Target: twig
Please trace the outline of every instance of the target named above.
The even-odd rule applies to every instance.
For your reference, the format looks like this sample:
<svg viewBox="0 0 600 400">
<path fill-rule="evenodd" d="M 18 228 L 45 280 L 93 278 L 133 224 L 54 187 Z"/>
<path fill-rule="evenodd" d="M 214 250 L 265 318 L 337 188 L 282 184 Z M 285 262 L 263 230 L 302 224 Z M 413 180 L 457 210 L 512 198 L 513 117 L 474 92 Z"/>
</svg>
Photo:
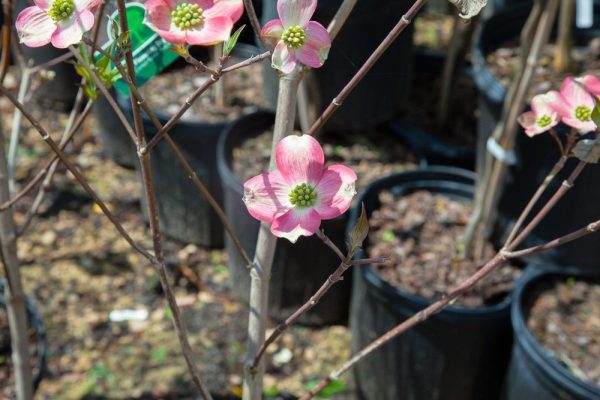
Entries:
<svg viewBox="0 0 600 400">
<path fill-rule="evenodd" d="M 512 240 L 507 247 L 511 250 L 517 247 L 526 237 L 541 221 L 550 211 L 554 206 L 573 186 L 576 179 L 587 164 L 585 161 L 580 161 L 566 181 L 564 181 L 560 187 L 552 197 L 527 226 L 523 230 L 516 239 Z"/>
<path fill-rule="evenodd" d="M 442 298 L 414 315 L 376 339 L 353 356 L 340 367 L 331 373 L 314 388 L 300 398 L 300 400 L 307 400 L 312 398 L 332 382 L 340 377 L 340 376 L 373 351 L 414 326 L 425 321 L 432 315 L 440 311 L 460 295 L 501 265 L 506 259 L 500 254 L 499 253 L 474 274 Z"/>
<path fill-rule="evenodd" d="M 373 257 L 375 258 L 360 259 L 352 260 L 351 262 L 352 266 L 364 265 L 371 264 L 379 264 L 384 263 L 388 261 L 388 258 L 384 257 Z"/>
<path fill-rule="evenodd" d="M 85 97 L 81 88 L 78 93 L 72 113 L 60 139 L 59 145 L 62 152 L 82 123 L 92 109 L 93 102 L 88 101 L 80 116 L 76 118 L 78 109 L 82 106 Z M 44 198 L 50 187 L 54 175 L 58 167 L 58 162 L 57 157 L 53 157 L 53 160 L 50 166 L 42 184 L 38 191 L 34 200 L 17 232 L 18 235 L 22 235 L 28 228 L 42 203 Z"/>
<path fill-rule="evenodd" d="M 244 8 L 245 10 L 253 30 L 256 36 L 260 42 L 262 48 L 266 47 L 264 42 L 260 34 L 261 33 L 261 29 L 259 20 L 252 2 L 252 0 L 243 0 Z"/>
<path fill-rule="evenodd" d="M 253 57 L 247 60 L 243 61 L 228 68 L 224 68 L 215 75 L 213 75 L 200 86 L 187 98 L 186 98 L 184 103 L 180 108 L 154 136 L 148 143 L 145 148 L 140 149 L 141 152 L 150 152 L 160 141 L 163 137 L 192 105 L 194 101 L 208 89 L 212 85 L 219 80 L 222 75 L 226 72 L 229 72 L 262 60 L 268 57 L 271 53 L 267 52 L 257 56 Z"/>
<path fill-rule="evenodd" d="M 175 156 L 194 184 L 200 191 L 220 219 L 239 253 L 245 262 L 248 269 L 251 267 L 252 262 L 243 247 L 240 240 L 220 205 L 204 184 L 200 179 L 179 148 L 169 135 L 165 130 L 165 140 L 173 152 Z M 115 62 L 111 55 L 107 53 L 103 50 L 99 49 L 100 52 L 111 59 L 127 84 L 134 97 L 160 133 L 164 128 L 152 110 L 131 81 L 128 74 L 119 63 Z M 252 62 L 256 62 L 256 57 L 254 57 L 240 64 L 250 65 Z M 143 154 L 148 152 L 148 147 L 142 144 L 142 148 L 139 152 Z M 98 79 L 94 70 L 88 69 L 88 71 L 94 79 Z M 223 72 L 218 69 L 217 73 L 221 74 Z"/>
<path fill-rule="evenodd" d="M 329 289 L 336 283 L 342 279 L 342 275 L 353 265 L 350 260 L 351 260 L 354 252 L 348 252 L 348 253 L 337 268 L 327 279 L 312 297 L 283 322 L 279 324 L 276 328 L 262 344 L 256 353 L 251 368 L 256 369 L 264 353 L 270 344 L 276 341 L 286 329 L 317 304 Z"/>
<path fill-rule="evenodd" d="M 106 205 L 89 185 L 83 176 L 69 159 L 65 156 L 63 152 L 50 136 L 49 134 L 41 125 L 9 91 L 0 85 L 0 90 L 1 94 L 7 97 L 23 114 L 37 131 L 43 139 L 66 167 L 74 176 L 81 186 L 100 208 L 119 232 L 130 245 L 133 248 L 150 261 L 155 263 L 155 257 L 133 240 L 117 219 Z"/>
<path fill-rule="evenodd" d="M 317 237 L 323 241 L 327 246 L 331 248 L 342 261 L 346 259 L 346 258 L 343 253 L 339 248 L 338 246 L 333 243 L 330 239 L 330 238 L 325 235 L 324 231 L 319 229 L 316 232 Z"/>
<path fill-rule="evenodd" d="M 187 331 L 169 281 L 163 250 L 154 188 L 149 154 L 138 151 L 138 156 L 140 163 L 143 185 L 146 198 L 146 206 L 149 217 L 149 221 L 161 284 L 173 316 L 174 327 L 179 340 L 183 355 L 194 383 L 202 396 L 206 400 L 212 400 L 212 397 L 202 382 L 199 371 L 193 359 L 193 352 L 188 340 Z M 145 141 L 140 105 L 132 94 L 131 101 L 138 150 L 142 147 Z M 136 82 L 134 65 L 132 56 L 131 43 L 129 43 L 125 52 L 125 59 L 130 82 L 135 86 Z M 117 6 L 121 31 L 125 33 L 129 31 L 126 13 L 125 0 L 117 0 Z"/>
<path fill-rule="evenodd" d="M 25 185 L 21 191 L 12 198 L 0 204 L 0 212 L 5 210 L 10 207 L 24 196 L 36 186 L 46 175 L 52 164 L 59 158 L 54 152 L 52 156 L 38 172 L 33 179 L 32 179 Z M 67 140 L 59 147 L 63 151 L 72 138 L 74 134 L 80 127 L 88 113 L 91 111 L 91 102 L 87 105 L 79 116 L 68 135 Z"/>
<path fill-rule="evenodd" d="M 529 202 L 519 217 L 505 242 L 504 247 L 507 247 L 514 239 L 522 225 L 525 220 L 533 208 L 547 188 L 556 176 L 562 169 L 564 165 L 567 160 L 567 156 L 563 154 L 546 177 Z"/>
<path fill-rule="evenodd" d="M 316 135 L 317 133 L 341 105 L 346 98 L 369 71 L 375 63 L 384 53 L 387 49 L 404 29 L 409 25 L 416 14 L 428 0 L 416 0 L 409 10 L 401 17 L 399 21 L 353 77 L 336 97 L 332 101 L 320 117 L 316 121 L 308 132 L 309 135 Z"/>
</svg>

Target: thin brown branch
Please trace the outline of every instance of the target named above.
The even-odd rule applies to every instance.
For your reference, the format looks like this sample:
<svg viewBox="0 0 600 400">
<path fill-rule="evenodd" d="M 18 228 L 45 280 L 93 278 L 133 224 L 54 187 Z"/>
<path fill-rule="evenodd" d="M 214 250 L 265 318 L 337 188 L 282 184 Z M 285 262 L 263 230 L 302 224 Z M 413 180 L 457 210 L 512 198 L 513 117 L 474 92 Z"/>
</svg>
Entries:
<svg viewBox="0 0 600 400">
<path fill-rule="evenodd" d="M 553 167 L 533 196 L 530 200 L 526 207 L 522 212 L 515 224 L 506 241 L 504 247 L 506 247 L 513 241 L 522 225 L 525 220 L 533 208 L 547 188 L 556 176 L 562 169 L 567 159 L 567 155 L 563 155 Z"/>
<path fill-rule="evenodd" d="M 2 45 L 0 51 L 0 85 L 2 84 L 7 73 L 10 63 L 10 57 L 12 26 L 13 0 L 3 0 L 2 3 L 4 19 L 1 29 L 1 43 Z"/>
<path fill-rule="evenodd" d="M 379 58 L 384 54 L 387 49 L 402 32 L 411 22 L 419 10 L 423 7 L 427 0 L 417 0 L 406 13 L 402 16 L 398 22 L 353 77 L 336 97 L 332 101 L 323 113 L 312 126 L 308 133 L 310 135 L 316 135 L 317 133 L 330 118 L 333 114 L 343 103 L 346 98 L 370 70 Z"/>
<path fill-rule="evenodd" d="M 245 10 L 248 17 L 253 30 L 256 36 L 259 40 L 262 48 L 265 48 L 265 44 L 260 34 L 261 32 L 260 22 L 253 5 L 252 0 L 243 0 Z"/>
<path fill-rule="evenodd" d="M 135 241 L 130 236 L 107 206 L 99 197 L 86 181 L 84 177 L 75 166 L 65 155 L 58 145 L 54 141 L 49 134 L 41 125 L 9 91 L 0 85 L 0 93 L 5 96 L 12 102 L 14 106 L 18 108 L 38 132 L 42 138 L 72 174 L 86 192 L 100 208 L 119 232 L 130 245 L 133 248 L 153 263 L 156 262 L 154 256 L 148 252 Z"/>
<path fill-rule="evenodd" d="M 342 261 L 346 258 L 343 253 L 339 248 L 338 246 L 333 243 L 330 239 L 330 238 L 325 235 L 324 231 L 320 229 L 316 231 L 316 235 L 324 242 L 324 244 L 331 248 Z"/>
<path fill-rule="evenodd" d="M 3 211 L 10 207 L 24 196 L 30 191 L 43 179 L 51 165 L 58 159 L 58 155 L 54 154 L 52 156 L 38 172 L 23 188 L 23 189 L 12 198 L 1 204 L 0 205 L 0 211 Z M 85 118 L 91 109 L 91 102 L 90 105 L 85 107 L 70 131 L 65 142 L 59 148 L 64 151 L 65 148 L 72 138 L 75 132 L 79 129 Z"/>
<path fill-rule="evenodd" d="M 317 305 L 322 298 L 334 284 L 342 280 L 342 275 L 353 265 L 350 260 L 352 259 L 353 253 L 349 252 L 344 258 L 338 267 L 327 279 L 312 297 L 283 322 L 279 324 L 276 328 L 262 344 L 256 353 L 251 368 L 256 369 L 262 357 L 268 346 L 277 340 L 285 330 L 301 317 L 305 313 Z"/>
<path fill-rule="evenodd" d="M 162 242 L 151 167 L 149 154 L 138 151 L 143 183 L 150 226 L 156 258 L 159 269 L 160 282 L 172 313 L 175 330 L 180 343 L 183 355 L 194 383 L 204 400 L 212 400 L 212 397 L 202 382 L 199 371 L 193 359 L 193 352 L 189 342 L 187 331 L 169 281 Z M 136 145 L 139 150 L 145 143 L 144 130 L 139 102 L 132 93 L 131 100 L 136 138 Z M 129 32 L 126 10 L 125 0 L 117 0 L 117 6 L 121 32 Z M 135 87 L 136 81 L 130 41 L 124 54 L 130 81 Z"/>
<path fill-rule="evenodd" d="M 344 0 L 338 9 L 336 13 L 328 25 L 327 30 L 329 34 L 332 41 L 336 38 L 339 33 L 350 15 L 358 0 Z"/>
</svg>

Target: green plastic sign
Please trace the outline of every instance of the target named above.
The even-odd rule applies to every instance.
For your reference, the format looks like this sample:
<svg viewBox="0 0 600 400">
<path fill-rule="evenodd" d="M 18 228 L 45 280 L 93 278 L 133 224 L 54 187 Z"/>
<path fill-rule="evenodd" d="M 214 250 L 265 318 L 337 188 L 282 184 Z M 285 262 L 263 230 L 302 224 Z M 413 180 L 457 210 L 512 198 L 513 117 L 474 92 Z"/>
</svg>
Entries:
<svg viewBox="0 0 600 400">
<path fill-rule="evenodd" d="M 126 3 L 126 15 L 130 32 L 129 36 L 132 46 L 132 53 L 136 76 L 136 80 L 138 87 L 142 85 L 154 76 L 161 72 L 180 56 L 170 49 L 174 46 L 163 39 L 155 32 L 151 28 L 144 24 L 145 10 L 144 6 L 140 3 Z M 119 79 L 114 86 L 121 93 L 126 96 L 129 96 L 129 89 L 127 84 L 123 79 Z M 107 31 L 109 40 L 103 47 L 104 50 L 108 50 L 115 39 L 111 24 L 107 24 Z M 119 16 L 116 10 L 111 16 L 118 24 Z M 126 65 L 123 59 L 121 64 Z M 99 54 L 95 57 L 100 58 Z"/>
</svg>

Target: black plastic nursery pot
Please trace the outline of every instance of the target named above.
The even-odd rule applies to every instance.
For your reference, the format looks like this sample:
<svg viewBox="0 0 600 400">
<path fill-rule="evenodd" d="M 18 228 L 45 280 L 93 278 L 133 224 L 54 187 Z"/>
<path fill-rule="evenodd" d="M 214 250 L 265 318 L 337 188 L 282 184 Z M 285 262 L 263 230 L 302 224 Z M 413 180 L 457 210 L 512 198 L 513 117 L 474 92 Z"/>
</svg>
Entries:
<svg viewBox="0 0 600 400">
<path fill-rule="evenodd" d="M 539 293 L 539 289 L 546 284 L 571 277 L 579 279 L 600 281 L 600 272 L 583 273 L 578 269 L 538 267 L 530 267 L 521 281 L 515 286 L 511 314 L 514 336 L 514 341 L 509 369 L 507 376 L 505 390 L 505 399 L 510 400 L 525 400 L 534 399 L 557 400 L 591 400 L 600 398 L 600 387 L 584 381 L 575 376 L 555 358 L 547 352 L 527 327 L 527 321 L 531 305 Z"/>
<path fill-rule="evenodd" d="M 311 104 L 320 104 L 320 109 L 324 109 L 339 93 L 398 21 L 401 16 L 409 9 L 413 2 L 409 0 L 383 0 L 379 1 L 358 1 L 338 36 L 334 40 L 328 58 L 323 67 L 311 71 L 316 81 L 315 90 L 310 95 Z M 324 128 L 333 130 L 350 129 L 358 131 L 387 121 L 393 117 L 407 98 L 412 69 L 413 51 L 412 37 L 413 26 L 409 25 L 390 47 L 348 97 Z M 320 0 L 313 19 L 327 27 L 342 1 L 341 0 Z M 278 18 L 275 0 L 263 0 L 262 23 Z M 267 87 L 275 103 L 277 92 L 277 74 L 272 68 L 265 71 Z"/>
<path fill-rule="evenodd" d="M 47 346 L 46 337 L 46 333 L 42 318 L 34 302 L 28 297 L 26 299 L 26 310 L 28 322 L 28 326 L 35 331 L 37 342 L 36 349 L 34 355 L 38 358 L 33 370 L 33 385 L 34 391 L 37 390 L 45 372 L 46 364 L 46 352 Z M 6 311 L 5 287 L 6 283 L 4 279 L 0 279 L 0 308 Z"/>
<path fill-rule="evenodd" d="M 150 156 L 155 189 L 161 228 L 168 236 L 181 241 L 212 247 L 222 247 L 224 231 L 221 221 L 182 167 L 164 138 L 152 151 Z M 223 191 L 217 168 L 217 144 L 224 129 L 231 120 L 214 123 L 198 120 L 179 120 L 169 131 L 170 136 L 177 145 L 194 170 L 199 179 L 203 182 L 219 204 L 223 204 Z M 233 55 L 245 59 L 259 53 L 258 49 L 252 46 L 238 44 L 234 50 Z M 147 115 L 143 112 L 143 122 L 147 141 L 151 139 L 158 131 Z M 119 105 L 131 116 L 131 101 L 118 94 Z M 159 110 L 153 110 L 163 126 L 172 117 Z M 128 136 L 126 132 L 122 132 L 120 136 Z"/>
<path fill-rule="evenodd" d="M 447 400 L 490 399 L 498 398 L 508 361 L 511 342 L 510 315 L 510 295 L 497 304 L 473 309 L 450 306 L 376 350 L 355 366 L 354 371 L 360 399 L 394 400 L 399 399 Z M 359 350 L 395 326 L 431 304 L 431 300 L 400 290 L 384 280 L 381 275 L 369 266 L 355 268 L 350 317 L 353 353 Z M 474 174 L 465 170 L 448 167 L 433 167 L 389 176 L 371 184 L 358 200 L 357 204 L 364 202 L 368 217 L 379 205 L 379 192 L 389 190 L 395 195 L 408 194 L 418 190 L 426 190 L 453 198 L 467 201 L 471 200 L 474 192 Z M 359 216 L 359 207 L 354 207 L 350 215 L 349 230 Z M 359 253 L 360 258 L 367 256 Z"/>
<path fill-rule="evenodd" d="M 479 154 L 484 154 L 486 141 L 500 119 L 502 104 L 507 91 L 494 76 L 486 63 L 486 55 L 493 51 L 503 44 L 518 36 L 529 12 L 529 7 L 522 6 L 508 7 L 485 22 L 477 36 L 473 53 L 473 64 L 475 81 L 480 92 L 479 101 L 478 144 Z M 557 146 L 550 135 L 540 135 L 534 138 L 529 138 L 519 131 L 516 143 L 517 164 L 510 167 L 498 211 L 499 216 L 496 235 L 498 242 L 503 241 L 512 227 L 513 223 L 560 156 Z M 543 243 L 585 226 L 589 223 L 600 218 L 600 209 L 596 206 L 600 201 L 600 187 L 597 183 L 600 169 L 597 165 L 589 165 L 578 178 L 575 185 L 536 229 L 523 244 L 528 246 Z M 525 259 L 541 265 L 570 265 L 585 269 L 600 269 L 600 261 L 597 256 L 597 249 L 600 245 L 600 235 L 591 235 L 587 237 Z M 537 212 L 568 176 L 576 164 L 576 160 L 570 160 L 551 185 L 537 207 L 533 212 Z M 597 36 L 600 29 L 596 26 L 590 29 L 576 29 L 576 36 L 583 39 Z M 595 15 L 600 15 L 600 4 L 595 2 Z"/>
<path fill-rule="evenodd" d="M 294 244 L 284 239 L 278 239 L 272 270 L 269 297 L 270 317 L 278 321 L 285 319 L 308 300 L 326 280 L 339 264 L 339 258 L 315 236 L 302 237 Z M 258 135 L 274 126 L 274 114 L 267 111 L 260 111 L 243 117 L 229 126 L 219 142 L 218 153 L 218 162 L 219 174 L 223 183 L 225 211 L 246 252 L 252 258 L 254 254 L 260 224 L 248 212 L 242 200 L 243 194 L 243 182 L 232 170 L 233 150 L 247 140 Z M 342 324 L 346 322 L 350 299 L 351 281 L 348 275 L 343 281 L 337 283 L 314 308 L 302 316 L 299 322 L 308 325 Z M 228 255 L 229 269 L 234 290 L 243 300 L 249 299 L 250 283 L 250 276 L 245 264 L 228 235 L 226 235 L 225 243 Z M 345 243 L 344 236 L 346 218 L 342 217 L 323 222 L 321 227 L 338 247 Z"/>
<path fill-rule="evenodd" d="M 76 73 L 73 65 L 67 62 L 62 62 L 46 69 L 53 75 L 51 79 L 45 80 L 35 91 L 31 99 L 44 108 L 60 111 L 70 111 L 74 103 L 77 92 L 79 88 L 80 77 Z M 19 47 L 26 61 L 30 61 L 34 65 L 40 65 L 53 59 L 69 52 L 69 50 L 64 50 L 58 49 L 49 44 L 38 48 L 32 48 L 19 44 Z M 33 4 L 23 0 L 16 1 L 13 19 L 15 20 L 19 12 Z"/>
</svg>

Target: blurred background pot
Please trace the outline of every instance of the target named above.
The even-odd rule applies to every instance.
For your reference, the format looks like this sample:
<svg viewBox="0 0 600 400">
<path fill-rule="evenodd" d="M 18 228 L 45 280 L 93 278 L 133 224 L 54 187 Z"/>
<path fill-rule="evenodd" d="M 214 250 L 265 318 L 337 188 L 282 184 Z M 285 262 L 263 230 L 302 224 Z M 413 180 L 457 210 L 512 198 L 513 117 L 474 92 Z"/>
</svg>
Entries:
<svg viewBox="0 0 600 400">
<path fill-rule="evenodd" d="M 578 400 L 600 399 L 600 388 L 592 383 L 583 381 L 571 373 L 567 367 L 563 365 L 545 349 L 528 328 L 528 320 L 533 303 L 544 288 L 549 288 L 559 280 L 573 279 L 600 283 L 600 271 L 582 273 L 579 269 L 559 268 L 554 268 L 550 266 L 530 266 L 524 277 L 515 287 L 511 312 L 514 340 L 511 359 L 505 387 L 505 399 L 510 400 L 523 400 L 536 399 L 559 400 L 567 399 Z M 590 314 L 590 318 L 599 317 Z M 568 340 L 573 338 L 564 338 Z"/>
</svg>

